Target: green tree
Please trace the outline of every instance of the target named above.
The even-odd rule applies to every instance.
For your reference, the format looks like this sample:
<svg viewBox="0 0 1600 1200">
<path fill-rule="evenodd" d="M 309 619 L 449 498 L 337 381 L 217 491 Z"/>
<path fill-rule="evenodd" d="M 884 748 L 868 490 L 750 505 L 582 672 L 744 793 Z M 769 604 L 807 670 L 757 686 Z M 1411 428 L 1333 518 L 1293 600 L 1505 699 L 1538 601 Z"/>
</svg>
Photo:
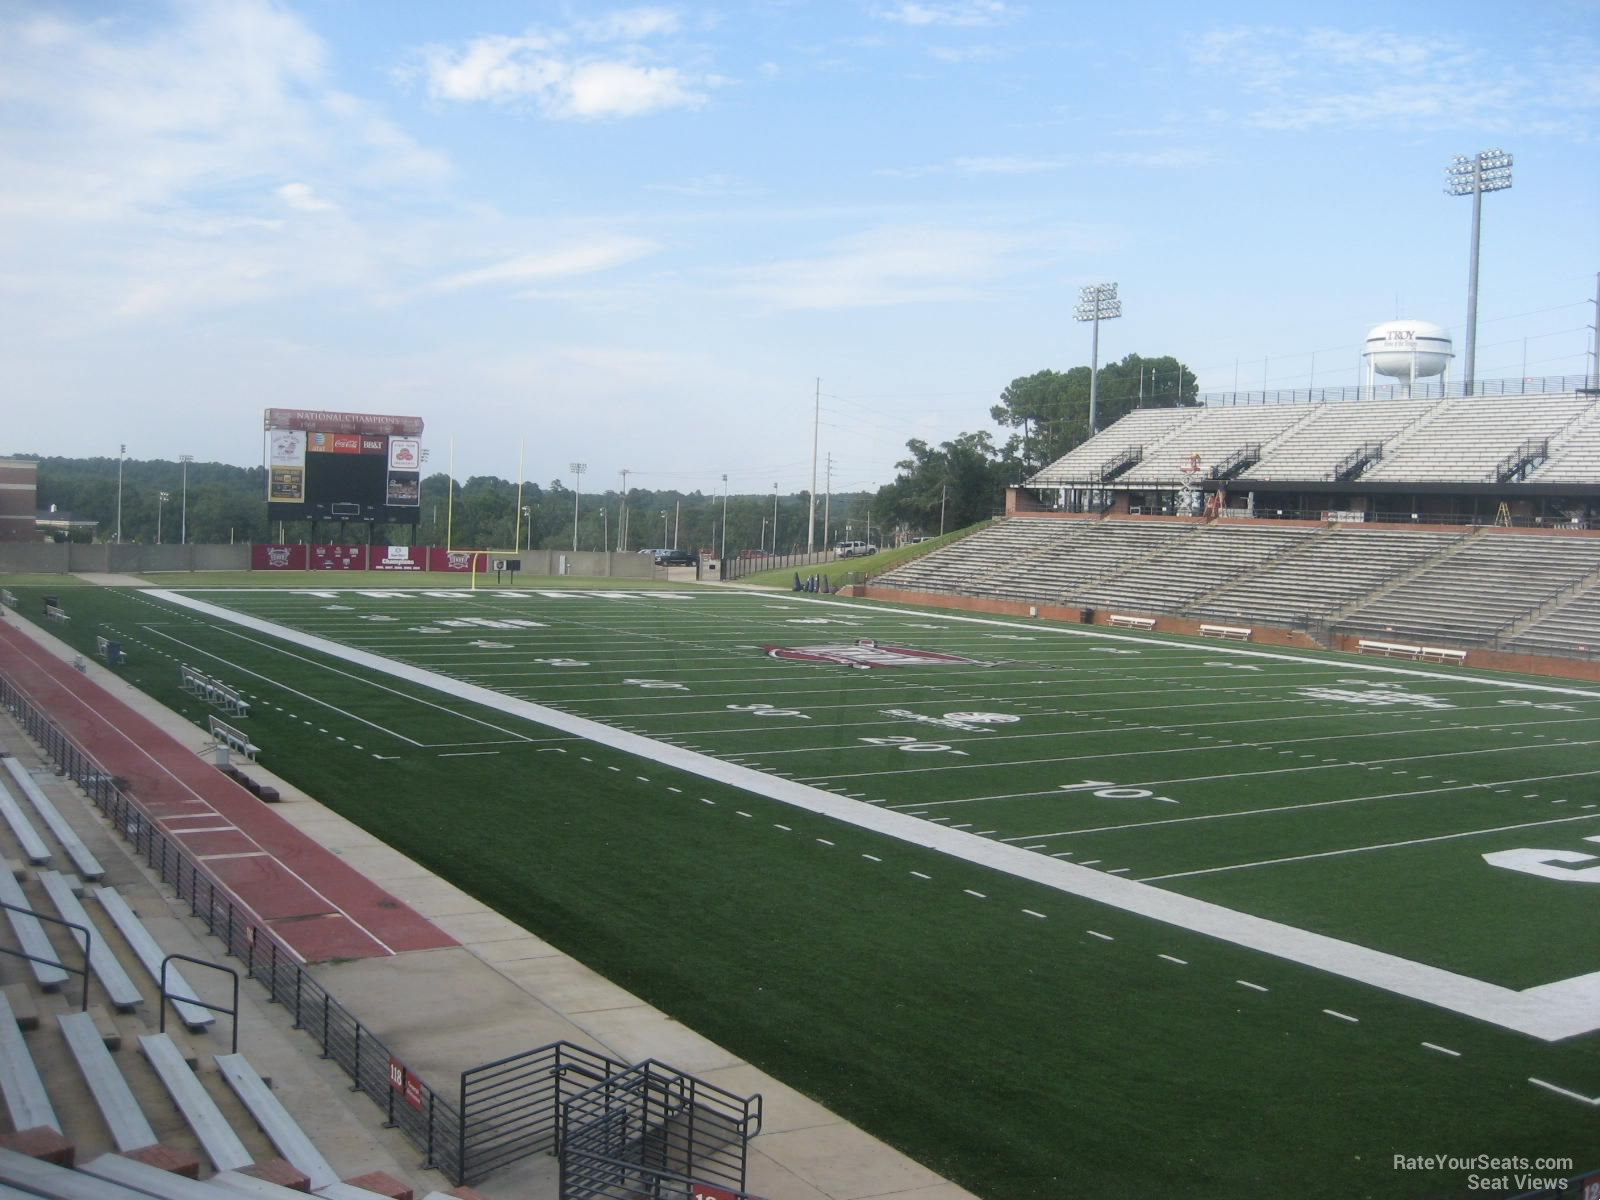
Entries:
<svg viewBox="0 0 1600 1200">
<path fill-rule="evenodd" d="M 1001 426 L 1019 430 L 1007 443 L 1006 451 L 1017 460 L 1024 474 L 1040 469 L 1089 438 L 1090 368 L 1079 366 L 1064 372 L 1045 370 L 1013 380 L 1001 393 L 1000 403 L 991 408 L 990 417 Z M 1147 358 L 1131 353 L 1120 361 L 1101 366 L 1097 390 L 1097 425 L 1103 430 L 1136 408 L 1190 406 L 1196 404 L 1196 377 L 1171 356 Z"/>
<path fill-rule="evenodd" d="M 917 438 L 906 443 L 911 456 L 895 465 L 899 473 L 894 481 L 879 491 L 875 507 L 884 527 L 897 523 L 907 533 L 935 534 L 942 528 L 951 530 L 989 518 L 1004 509 L 1006 487 L 1014 478 L 1018 464 L 1004 449 L 996 448 L 988 432 L 964 433 L 934 448 Z"/>
</svg>

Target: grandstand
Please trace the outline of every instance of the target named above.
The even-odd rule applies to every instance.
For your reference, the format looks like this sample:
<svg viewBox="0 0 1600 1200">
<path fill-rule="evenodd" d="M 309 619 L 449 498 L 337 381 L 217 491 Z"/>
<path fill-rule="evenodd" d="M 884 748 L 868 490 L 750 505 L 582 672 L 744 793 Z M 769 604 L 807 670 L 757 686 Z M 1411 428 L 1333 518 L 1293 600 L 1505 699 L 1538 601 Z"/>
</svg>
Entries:
<svg viewBox="0 0 1600 1200">
<path fill-rule="evenodd" d="M 1506 666 L 1528 666 L 1527 657 L 1600 658 L 1600 534 L 1600 416 L 1600 392 L 1586 386 L 1537 394 L 1366 398 L 1325 403 L 1229 404 L 1135 411 L 1033 475 L 1008 498 L 1009 518 L 924 558 L 904 563 L 871 581 L 875 595 L 940 593 L 1094 620 L 1099 612 L 1156 615 L 1176 631 L 1210 621 L 1303 634 L 1324 645 L 1356 648 L 1364 636 L 1403 638 L 1508 655 Z"/>
</svg>

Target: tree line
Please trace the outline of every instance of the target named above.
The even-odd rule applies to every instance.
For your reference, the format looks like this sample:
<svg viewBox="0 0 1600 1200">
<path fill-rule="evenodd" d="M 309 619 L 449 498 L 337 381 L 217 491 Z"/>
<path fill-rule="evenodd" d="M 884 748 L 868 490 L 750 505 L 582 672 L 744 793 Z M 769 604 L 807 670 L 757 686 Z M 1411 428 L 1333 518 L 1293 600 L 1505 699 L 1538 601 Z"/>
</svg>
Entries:
<svg viewBox="0 0 1600 1200">
<path fill-rule="evenodd" d="M 561 481 L 521 484 L 485 475 L 458 481 L 440 472 L 424 478 L 416 528 L 322 522 L 314 533 L 318 540 L 358 543 L 369 541 L 477 548 L 572 548 L 587 550 L 675 547 L 735 554 L 751 550 L 790 553 L 807 548 L 809 493 L 728 495 L 635 488 L 576 494 Z M 886 545 L 908 536 L 930 535 L 971 525 L 1003 512 L 1005 491 L 1089 438 L 1089 368 L 1082 366 L 1063 372 L 1044 370 L 1010 381 L 989 414 L 1005 435 L 999 443 L 989 431 L 968 432 L 935 446 L 912 437 L 894 480 L 875 491 L 833 495 L 816 501 L 816 545 L 854 539 Z M 93 540 L 114 540 L 119 526 L 124 542 L 300 542 L 314 539 L 310 521 L 272 521 L 267 510 L 265 468 L 160 460 L 123 460 L 112 459 L 23 456 L 37 459 L 39 508 L 97 522 Z M 1133 354 L 1099 369 L 1096 425 L 1103 430 L 1135 408 L 1196 405 L 1196 377 L 1171 356 L 1150 359 Z"/>
</svg>

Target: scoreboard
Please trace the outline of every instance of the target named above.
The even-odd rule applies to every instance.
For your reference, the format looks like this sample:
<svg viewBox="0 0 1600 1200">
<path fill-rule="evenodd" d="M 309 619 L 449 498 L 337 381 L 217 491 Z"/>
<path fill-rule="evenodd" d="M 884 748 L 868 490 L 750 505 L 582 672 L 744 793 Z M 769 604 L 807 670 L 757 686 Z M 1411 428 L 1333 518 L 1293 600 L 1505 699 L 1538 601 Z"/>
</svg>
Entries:
<svg viewBox="0 0 1600 1200">
<path fill-rule="evenodd" d="M 417 524 L 420 516 L 422 419 L 411 417 L 274 408 L 265 410 L 268 479 L 268 515 L 270 520 L 361 520 L 387 524 Z"/>
</svg>

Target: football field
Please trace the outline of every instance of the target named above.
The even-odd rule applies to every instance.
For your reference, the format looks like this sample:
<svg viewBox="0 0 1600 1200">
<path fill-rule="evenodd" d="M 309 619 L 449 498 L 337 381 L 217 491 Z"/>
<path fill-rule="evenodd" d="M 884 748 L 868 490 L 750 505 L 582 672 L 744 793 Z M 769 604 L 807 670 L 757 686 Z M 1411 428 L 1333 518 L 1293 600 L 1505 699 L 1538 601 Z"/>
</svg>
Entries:
<svg viewBox="0 0 1600 1200">
<path fill-rule="evenodd" d="M 73 593 L 73 637 L 107 631 L 123 641 L 137 682 L 203 723 L 204 708 L 176 688 L 180 662 L 247 692 L 263 763 L 706 1033 L 984 1195 L 1090 1195 L 1188 1177 L 1172 1195 L 1236 1194 L 1275 1172 L 1308 1171 L 1307 1195 L 1421 1195 L 1462 1181 L 1404 1172 L 1391 1161 L 1448 1135 L 1452 1151 L 1594 1158 L 1600 1066 L 1600 688 L 1444 668 L 927 611 L 800 594 L 691 590 L 353 588 L 317 587 Z"/>
</svg>

